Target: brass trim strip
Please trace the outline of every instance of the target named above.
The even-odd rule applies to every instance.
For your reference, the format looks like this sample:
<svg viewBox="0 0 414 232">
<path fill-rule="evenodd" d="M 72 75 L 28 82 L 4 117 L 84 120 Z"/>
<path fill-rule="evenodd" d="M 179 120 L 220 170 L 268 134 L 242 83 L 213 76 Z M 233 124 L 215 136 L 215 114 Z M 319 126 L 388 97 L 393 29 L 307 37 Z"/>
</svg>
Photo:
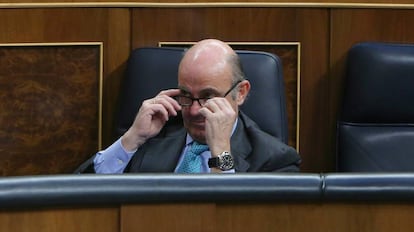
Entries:
<svg viewBox="0 0 414 232">
<path fill-rule="evenodd" d="M 97 42 L 96 45 L 100 47 L 99 69 L 99 106 L 98 111 L 99 109 L 98 121 L 99 125 L 98 126 L 98 150 L 102 150 L 103 136 L 103 89 L 103 85 L 104 79 L 103 78 L 104 72 L 103 74 L 104 66 L 104 47 L 103 42 Z"/>
<path fill-rule="evenodd" d="M 300 150 L 300 122 L 301 116 L 300 118 L 301 94 L 301 43 L 299 42 L 297 42 L 298 49 L 297 50 L 297 62 L 298 60 L 297 67 L 297 103 L 296 124 L 296 149 L 299 154 Z"/>
<path fill-rule="evenodd" d="M 192 3 L 188 2 L 110 2 L 69 2 L 61 3 L 51 2 L 49 3 L 0 3 L 0 9 L 5 8 L 16 8 L 14 9 L 23 8 L 75 8 L 79 7 L 86 8 L 149 8 L 153 7 L 164 8 L 182 8 L 205 7 L 276 7 L 281 8 L 285 7 L 306 8 L 378 8 L 401 9 L 414 9 L 414 4 L 374 3 L 334 3 L 326 2 L 328 3 L 320 2 L 199 2 Z"/>
<path fill-rule="evenodd" d="M 93 46 L 101 46 L 104 44 L 101 42 L 44 42 L 46 43 L 41 42 L 37 43 L 35 42 L 33 43 L 29 42 L 25 43 L 0 43 L 0 47 L 23 46 L 21 47 L 28 46 L 78 46 L 76 45 L 88 46 L 92 45 Z"/>
</svg>

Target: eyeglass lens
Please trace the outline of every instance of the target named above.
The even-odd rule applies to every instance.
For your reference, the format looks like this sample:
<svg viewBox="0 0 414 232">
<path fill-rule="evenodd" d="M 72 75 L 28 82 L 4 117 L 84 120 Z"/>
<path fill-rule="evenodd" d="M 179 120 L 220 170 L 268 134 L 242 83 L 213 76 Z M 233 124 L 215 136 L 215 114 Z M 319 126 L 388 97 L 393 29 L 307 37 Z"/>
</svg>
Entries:
<svg viewBox="0 0 414 232">
<path fill-rule="evenodd" d="M 208 99 L 209 101 L 210 97 L 208 98 L 195 98 L 188 96 L 184 96 L 180 95 L 182 96 L 177 96 L 177 98 L 176 99 L 181 106 L 191 106 L 195 100 L 196 101 L 198 102 L 200 106 L 204 106 Z M 231 86 L 231 88 L 222 96 L 225 97 L 242 81 L 240 80 Z"/>
</svg>

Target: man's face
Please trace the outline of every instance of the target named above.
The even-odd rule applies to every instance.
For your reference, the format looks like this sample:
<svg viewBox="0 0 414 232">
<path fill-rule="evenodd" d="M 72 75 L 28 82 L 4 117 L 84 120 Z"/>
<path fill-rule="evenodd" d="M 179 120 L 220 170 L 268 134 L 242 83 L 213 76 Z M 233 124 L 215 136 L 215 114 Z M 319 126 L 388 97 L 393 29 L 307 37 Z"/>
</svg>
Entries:
<svg viewBox="0 0 414 232">
<path fill-rule="evenodd" d="M 202 100 L 194 100 L 191 106 L 184 106 L 182 109 L 182 113 L 184 126 L 192 137 L 194 139 L 200 142 L 205 142 L 205 118 L 198 112 L 202 107 L 199 102 L 203 103 L 207 99 L 218 97 L 223 97 L 228 90 L 232 87 L 232 75 L 230 67 L 227 67 L 220 70 L 209 71 L 207 70 L 200 72 L 192 72 L 180 71 L 178 80 L 179 84 L 179 88 L 181 91 L 181 95 Z M 234 111 L 238 113 L 238 104 L 233 98 L 230 92 L 225 98 L 229 101 Z"/>
</svg>

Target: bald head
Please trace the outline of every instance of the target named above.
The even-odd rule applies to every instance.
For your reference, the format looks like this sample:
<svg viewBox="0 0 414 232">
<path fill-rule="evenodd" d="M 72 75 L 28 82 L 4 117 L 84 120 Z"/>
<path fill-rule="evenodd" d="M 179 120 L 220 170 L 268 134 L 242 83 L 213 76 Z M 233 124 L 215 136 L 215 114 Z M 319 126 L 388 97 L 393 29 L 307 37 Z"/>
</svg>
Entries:
<svg viewBox="0 0 414 232">
<path fill-rule="evenodd" d="M 202 73 L 208 75 L 210 74 L 215 76 L 220 75 L 228 77 L 232 77 L 234 80 L 230 79 L 230 83 L 236 81 L 239 79 L 244 79 L 244 76 L 242 74 L 237 54 L 229 45 L 219 40 L 213 39 L 205 39 L 197 43 L 189 49 L 188 49 L 180 63 L 179 70 L 179 75 L 183 74 L 183 75 L 195 77 Z M 240 73 L 242 76 L 239 76 Z"/>
<path fill-rule="evenodd" d="M 184 60 L 188 62 L 192 62 L 191 61 L 195 62 L 199 60 L 203 61 L 205 59 L 214 60 L 212 61 L 218 62 L 222 59 L 230 55 L 234 55 L 235 53 L 231 47 L 225 43 L 221 41 L 214 39 L 207 39 L 199 42 L 190 48 L 186 53 Z"/>
<path fill-rule="evenodd" d="M 186 98 L 193 99 L 191 105 L 182 108 L 182 113 L 184 125 L 190 135 L 196 140 L 202 142 L 206 142 L 205 119 L 207 112 L 227 112 L 232 110 L 237 113 L 239 105 L 243 104 L 244 100 L 249 92 L 250 86 L 249 82 L 245 80 L 243 72 L 241 70 L 240 62 L 237 54 L 230 46 L 223 42 L 215 39 L 207 39 L 199 42 L 187 50 L 179 65 L 178 76 L 178 89 L 180 89 L 182 96 L 190 96 Z M 200 100 L 212 99 L 212 105 L 207 109 Z M 226 102 L 221 99 L 216 98 L 224 98 L 228 101 Z M 203 110 L 205 114 L 199 113 Z M 195 99 L 198 103 L 194 104 Z"/>
</svg>

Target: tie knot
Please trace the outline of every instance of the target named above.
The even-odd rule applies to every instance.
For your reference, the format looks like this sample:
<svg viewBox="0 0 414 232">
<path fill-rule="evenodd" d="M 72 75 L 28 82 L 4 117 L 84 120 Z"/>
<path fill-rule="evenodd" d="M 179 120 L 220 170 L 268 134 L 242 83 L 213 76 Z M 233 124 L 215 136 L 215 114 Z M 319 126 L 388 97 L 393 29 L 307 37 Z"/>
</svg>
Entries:
<svg viewBox="0 0 414 232">
<path fill-rule="evenodd" d="M 198 155 L 205 151 L 207 151 L 209 149 L 207 145 L 198 143 L 199 142 L 194 141 L 191 146 L 191 148 L 190 148 L 193 153 Z"/>
</svg>

